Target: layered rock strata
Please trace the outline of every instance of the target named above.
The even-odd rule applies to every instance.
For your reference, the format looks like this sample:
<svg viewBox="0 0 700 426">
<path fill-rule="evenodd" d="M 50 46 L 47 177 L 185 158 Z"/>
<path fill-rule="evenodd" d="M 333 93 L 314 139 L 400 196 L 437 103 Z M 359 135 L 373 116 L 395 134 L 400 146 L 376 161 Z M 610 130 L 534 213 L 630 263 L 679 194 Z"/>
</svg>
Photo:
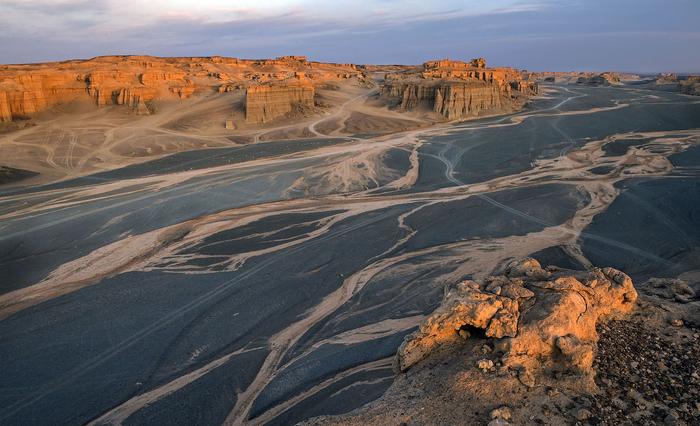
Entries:
<svg viewBox="0 0 700 426">
<path fill-rule="evenodd" d="M 352 64 L 332 64 L 309 61 L 303 56 L 288 56 L 266 60 L 249 60 L 219 57 L 194 57 L 164 58 L 145 56 L 106 56 L 91 59 L 39 64 L 15 65 L 0 65 L 0 121 L 11 121 L 18 118 L 25 118 L 53 106 L 78 101 L 90 102 L 99 107 L 110 105 L 126 105 L 140 112 L 148 112 L 148 104 L 154 100 L 183 100 L 198 92 L 224 93 L 244 89 L 249 85 L 280 85 L 284 87 L 297 85 L 296 81 L 303 78 L 309 83 L 305 86 L 346 79 L 355 78 L 362 83 L 368 80 L 363 70 Z M 304 88 L 302 98 L 306 99 L 308 88 Z M 278 106 L 269 106 L 273 112 Z"/>
<path fill-rule="evenodd" d="M 301 112 L 313 109 L 314 105 L 314 86 L 307 82 L 299 82 L 273 85 L 271 84 L 249 86 L 246 91 L 246 121 L 250 123 L 266 123 L 280 117 L 288 115 L 295 111 Z"/>
<path fill-rule="evenodd" d="M 510 100 L 504 97 L 502 92 L 497 86 L 480 82 L 452 82 L 433 85 L 409 83 L 384 85 L 384 95 L 401 98 L 400 106 L 401 110 L 411 110 L 417 108 L 424 103 L 430 107 L 433 111 L 446 119 L 451 120 L 477 116 L 484 112 L 493 111 L 497 112 L 511 110 Z"/>
<path fill-rule="evenodd" d="M 468 62 L 444 60 L 427 62 L 411 73 L 404 70 L 387 74 L 381 92 L 384 97 L 397 100 L 398 107 L 402 110 L 413 110 L 423 105 L 444 119 L 452 120 L 479 116 L 486 113 L 505 113 L 518 108 L 528 96 L 537 93 L 538 88 L 536 83 L 524 79 L 518 71 L 508 68 L 486 68 L 486 62 L 482 57 Z"/>
</svg>

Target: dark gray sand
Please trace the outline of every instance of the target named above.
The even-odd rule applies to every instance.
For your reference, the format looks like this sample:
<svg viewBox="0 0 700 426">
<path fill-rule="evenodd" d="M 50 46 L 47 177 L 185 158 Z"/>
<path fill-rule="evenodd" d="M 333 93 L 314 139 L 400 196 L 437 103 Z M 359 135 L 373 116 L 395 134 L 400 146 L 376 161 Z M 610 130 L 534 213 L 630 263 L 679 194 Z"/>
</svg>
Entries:
<svg viewBox="0 0 700 426">
<path fill-rule="evenodd" d="M 8 184 L 17 182 L 30 177 L 38 175 L 37 173 L 26 170 L 18 169 L 4 166 L 0 166 L 0 185 Z"/>
<path fill-rule="evenodd" d="M 640 282 L 652 277 L 675 277 L 685 272 L 700 269 L 700 178 L 671 178 L 641 179 L 623 181 L 620 186 L 622 193 L 605 212 L 597 216 L 586 230 L 587 235 L 581 237 L 581 245 L 585 256 L 595 264 L 606 264 L 625 271 L 636 281 Z M 595 237 L 601 237 L 618 242 L 618 246 L 613 246 Z"/>
<path fill-rule="evenodd" d="M 261 424 L 288 425 L 314 416 L 345 413 L 379 397 L 392 381 L 391 358 L 401 341 L 440 302 L 444 286 L 475 275 L 486 276 L 513 256 L 532 255 L 544 263 L 576 268 L 583 266 L 570 245 L 595 265 L 619 267 L 638 280 L 700 270 L 700 181 L 698 177 L 700 150 L 691 140 L 683 153 L 663 154 L 663 132 L 687 138 L 700 126 L 700 104 L 676 94 L 623 88 L 555 87 L 551 98 L 535 100 L 525 112 L 460 124 L 441 132 L 421 134 L 417 180 L 398 189 L 388 184 L 411 169 L 411 146 L 403 140 L 387 148 L 376 161 L 380 173 L 362 188 L 348 192 L 346 159 L 360 158 L 362 142 L 339 139 L 268 142 L 233 148 L 194 151 L 54 185 L 8 189 L 0 193 L 0 298 L 0 424 L 80 424 L 96 420 L 129 424 L 240 424 L 252 419 Z M 589 189 L 613 181 L 621 194 L 594 217 L 580 238 L 558 230 L 571 227 L 593 199 Z M 673 171 L 638 177 L 624 160 L 632 148 L 669 156 Z M 569 165 L 557 171 L 557 160 L 615 134 L 626 138 L 599 144 L 605 156 L 571 175 Z M 333 155 L 279 159 L 282 155 L 341 144 Z M 275 157 L 276 162 L 248 168 L 246 161 Z M 533 171 L 548 161 L 533 177 L 519 181 L 518 176 Z M 15 311 L 2 311 L 15 303 L 27 303 Z M 371 161 L 362 156 L 367 174 Z"/>
</svg>

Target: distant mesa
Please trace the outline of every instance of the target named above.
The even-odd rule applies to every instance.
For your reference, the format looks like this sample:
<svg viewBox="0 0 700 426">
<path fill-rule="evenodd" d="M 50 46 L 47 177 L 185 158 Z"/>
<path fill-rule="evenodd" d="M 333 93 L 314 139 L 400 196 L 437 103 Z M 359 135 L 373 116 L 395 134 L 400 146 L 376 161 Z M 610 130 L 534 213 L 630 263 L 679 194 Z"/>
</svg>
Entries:
<svg viewBox="0 0 700 426">
<path fill-rule="evenodd" d="M 313 107 L 314 85 L 353 78 L 362 84 L 369 84 L 364 70 L 353 64 L 339 64 L 312 62 L 305 56 L 284 56 L 273 59 L 254 60 L 220 57 L 188 57 L 166 58 L 147 56 L 104 56 L 86 60 L 75 60 L 50 63 L 0 66 L 0 121 L 5 122 L 28 117 L 54 106 L 74 102 L 90 102 L 99 107 L 111 105 L 124 105 L 140 115 L 154 112 L 153 101 L 175 101 L 187 99 L 196 93 L 224 93 L 250 89 L 251 100 L 248 104 L 252 110 L 245 115 L 248 122 L 266 122 L 289 113 L 299 104 L 304 108 Z"/>
<path fill-rule="evenodd" d="M 617 74 L 609 72 L 605 72 L 597 75 L 579 77 L 576 84 L 581 84 L 593 86 L 604 86 L 615 85 L 620 84 L 620 78 Z"/>
<path fill-rule="evenodd" d="M 537 81 L 548 83 L 556 83 L 573 84 L 591 86 L 605 86 L 618 85 L 622 84 L 623 80 L 637 80 L 641 77 L 635 74 L 625 74 L 610 72 L 597 73 L 591 72 L 540 72 L 540 73 L 530 73 L 530 79 Z"/>
<path fill-rule="evenodd" d="M 137 114 L 144 115 L 155 113 L 159 102 L 180 101 L 202 93 L 223 94 L 245 92 L 245 122 L 226 122 L 223 126 L 230 130 L 244 124 L 261 125 L 283 118 L 305 117 L 318 113 L 324 102 L 317 99 L 317 89 L 328 89 L 343 80 L 353 80 L 357 85 L 368 87 L 373 85 L 370 73 L 380 71 L 386 73 L 380 96 L 387 104 L 402 112 L 426 110 L 433 121 L 458 120 L 513 111 L 523 106 L 529 95 L 537 93 L 537 83 L 513 68 L 487 68 L 486 59 L 478 58 L 465 62 L 445 59 L 426 62 L 421 66 L 363 66 L 309 61 L 306 56 L 291 55 L 270 59 L 243 59 L 214 56 L 164 58 L 148 56 L 104 56 L 86 60 L 75 60 L 50 63 L 0 66 L 0 121 L 6 122 L 26 118 L 55 106 L 77 102 L 91 103 L 98 107 L 120 105 Z"/>
<path fill-rule="evenodd" d="M 314 105 L 315 89 L 313 83 L 302 73 L 297 73 L 294 79 L 286 80 L 279 82 L 251 85 L 246 89 L 246 121 L 250 123 L 264 123 L 272 121 L 277 118 L 296 112 L 303 114 L 307 112 L 313 111 Z"/>
<path fill-rule="evenodd" d="M 668 91 L 675 92 L 679 92 L 686 95 L 700 96 L 700 76 L 694 75 L 679 76 L 679 75 L 672 73 L 663 73 L 646 80 L 640 87 L 647 89 Z"/>
<path fill-rule="evenodd" d="M 684 79 L 679 82 L 680 88 L 681 93 L 696 96 L 700 96 L 700 76 L 690 76 Z"/>
<path fill-rule="evenodd" d="M 487 68 L 484 58 L 477 58 L 468 62 L 456 61 L 446 59 L 427 62 L 411 70 L 400 70 L 386 74 L 381 93 L 385 98 L 394 100 L 397 109 L 407 111 L 423 107 L 433 111 L 439 119 L 454 120 L 509 112 L 519 109 L 529 96 L 538 92 L 538 84 L 528 80 L 517 70 L 510 68 Z"/>
<path fill-rule="evenodd" d="M 391 65 L 383 66 L 314 62 L 301 55 L 288 55 L 270 59 L 242 59 L 218 56 L 202 57 L 103 56 L 90 59 L 34 64 L 0 65 L 0 123 L 29 118 L 38 113 L 59 105 L 77 102 L 90 103 L 98 107 L 120 105 L 137 114 L 144 115 L 155 113 L 159 102 L 180 101 L 198 94 L 245 94 L 245 120 L 241 119 L 233 126 L 221 124 L 230 129 L 242 125 L 263 125 L 282 118 L 292 118 L 317 114 L 325 104 L 317 98 L 317 90 L 332 87 L 342 80 L 352 80 L 355 84 L 366 87 L 373 86 L 371 75 L 384 74 L 379 96 L 384 105 L 400 112 L 411 112 L 433 121 L 460 120 L 515 111 L 523 107 L 531 95 L 539 93 L 538 82 L 604 86 L 620 85 L 628 81 L 641 81 L 640 76 L 608 72 L 603 73 L 559 72 L 529 73 L 506 67 L 489 68 L 484 58 L 461 61 L 446 59 L 428 61 L 418 66 Z M 646 82 L 647 88 L 677 91 L 691 95 L 700 95 L 700 77 L 664 74 Z"/>
<path fill-rule="evenodd" d="M 700 96 L 700 76 L 692 75 L 680 76 L 674 73 L 662 73 L 655 76 L 643 76 L 636 74 L 627 73 L 609 72 L 598 73 L 590 72 L 541 72 L 529 74 L 529 79 L 540 82 L 547 83 L 572 84 L 590 86 L 619 86 L 627 84 L 631 84 L 639 88 L 654 90 L 660 90 L 670 92 L 678 92 L 689 95 Z"/>
</svg>

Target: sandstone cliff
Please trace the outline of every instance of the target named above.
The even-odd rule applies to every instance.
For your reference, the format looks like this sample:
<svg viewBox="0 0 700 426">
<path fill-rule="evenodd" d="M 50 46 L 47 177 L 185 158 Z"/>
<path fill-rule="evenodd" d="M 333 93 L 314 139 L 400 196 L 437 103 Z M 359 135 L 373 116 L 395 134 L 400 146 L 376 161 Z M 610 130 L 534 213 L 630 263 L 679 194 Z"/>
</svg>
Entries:
<svg viewBox="0 0 700 426">
<path fill-rule="evenodd" d="M 491 111 L 496 112 L 510 111 L 512 107 L 497 86 L 477 81 L 478 82 L 446 82 L 434 85 L 423 83 L 407 83 L 399 82 L 384 85 L 382 93 L 387 96 L 401 98 L 400 109 L 405 110 L 413 110 L 423 104 L 441 116 L 449 120 L 478 116 L 482 113 Z"/>
<path fill-rule="evenodd" d="M 16 65 L 0 65 L 0 121 L 10 121 L 14 119 L 27 117 L 53 106 L 77 101 L 90 102 L 99 107 L 110 105 L 125 105 L 141 113 L 149 113 L 148 104 L 154 100 L 181 100 L 200 92 L 224 93 L 243 89 L 250 85 L 281 85 L 283 92 L 294 92 L 299 89 L 289 90 L 287 86 L 298 86 L 295 81 L 303 78 L 311 88 L 313 98 L 313 84 L 355 78 L 363 85 L 367 80 L 363 70 L 352 64 L 333 64 L 310 62 L 304 56 L 288 56 L 266 60 L 250 60 L 220 57 L 194 57 L 164 58 L 145 56 L 107 56 L 90 59 L 40 64 Z M 310 89 L 306 87 L 299 96 L 292 94 L 295 102 L 306 102 Z M 270 114 L 264 115 L 266 119 L 277 114 L 280 105 L 269 105 Z M 276 102 L 274 96 L 265 98 Z"/>
<path fill-rule="evenodd" d="M 309 111 L 313 109 L 314 105 L 314 86 L 308 82 L 302 81 L 290 83 L 273 85 L 269 84 L 249 86 L 246 91 L 246 121 L 250 123 L 266 123 L 275 119 L 292 113 L 295 109 L 300 112 L 304 110 Z"/>
<path fill-rule="evenodd" d="M 404 70 L 387 74 L 381 92 L 382 96 L 388 99 L 395 99 L 400 110 L 411 110 L 424 106 L 444 119 L 453 120 L 478 116 L 483 114 L 506 113 L 518 108 L 529 95 L 537 93 L 537 84 L 524 79 L 518 71 L 508 68 L 486 68 L 486 62 L 482 57 L 468 62 L 444 60 L 426 62 L 423 66 L 414 71 Z"/>
</svg>

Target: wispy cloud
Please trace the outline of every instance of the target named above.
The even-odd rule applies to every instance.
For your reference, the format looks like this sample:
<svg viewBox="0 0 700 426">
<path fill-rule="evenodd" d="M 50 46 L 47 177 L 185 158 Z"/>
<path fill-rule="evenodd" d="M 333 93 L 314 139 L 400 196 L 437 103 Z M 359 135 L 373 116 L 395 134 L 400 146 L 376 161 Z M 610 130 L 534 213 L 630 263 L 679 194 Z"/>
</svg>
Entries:
<svg viewBox="0 0 700 426">
<path fill-rule="evenodd" d="M 700 3 L 696 0 L 674 0 L 671 8 L 665 0 L 470 0 L 357 0 L 351 1 L 299 0 L 25 0 L 0 0 L 0 63 L 51 60 L 107 54 L 204 55 L 217 54 L 244 57 L 264 57 L 292 53 L 307 54 L 318 60 L 365 62 L 417 63 L 430 58 L 485 56 L 493 63 L 540 69 L 601 68 L 650 69 L 663 66 L 679 70 L 700 70 L 700 58 L 687 53 L 695 49 L 697 18 L 700 14 Z"/>
<path fill-rule="evenodd" d="M 438 0 L 430 2 L 416 1 L 368 0 L 363 1 L 269 0 L 265 2 L 245 0 L 237 1 L 233 7 L 230 1 L 214 0 L 4 0 L 0 5 L 0 22 L 6 30 L 18 35 L 39 33 L 48 36 L 71 39 L 90 35 L 89 30 L 127 31 L 131 28 L 162 24 L 171 20 L 184 21 L 199 25 L 243 23 L 274 19 L 280 16 L 291 16 L 304 22 L 316 22 L 332 27 L 340 25 L 347 29 L 375 26 L 388 27 L 405 25 L 417 22 L 429 22 L 458 17 L 473 16 L 529 10 L 542 7 L 540 2 L 524 3 L 512 0 L 498 0 L 490 2 L 466 2 L 450 0 Z M 84 22 L 79 28 L 74 27 L 76 22 Z M 261 32 L 268 30 L 267 25 Z"/>
</svg>

